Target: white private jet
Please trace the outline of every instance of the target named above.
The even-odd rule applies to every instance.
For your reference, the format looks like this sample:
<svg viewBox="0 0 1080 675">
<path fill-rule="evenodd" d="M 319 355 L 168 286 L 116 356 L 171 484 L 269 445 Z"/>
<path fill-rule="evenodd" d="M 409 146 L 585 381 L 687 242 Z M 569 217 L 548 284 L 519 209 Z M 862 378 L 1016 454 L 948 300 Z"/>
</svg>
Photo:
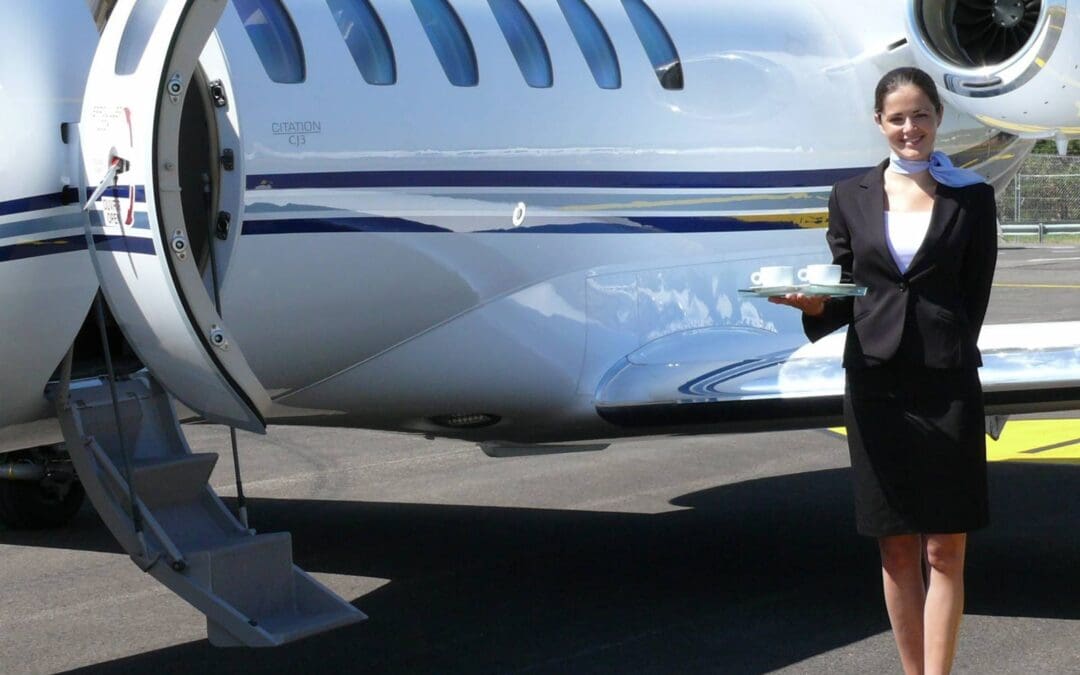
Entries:
<svg viewBox="0 0 1080 675">
<path fill-rule="evenodd" d="M 225 508 L 206 482 L 217 455 L 191 454 L 177 420 L 200 419 L 258 432 L 270 423 L 376 428 L 501 443 L 553 443 L 677 431 L 702 433 L 823 426 L 840 418 L 842 335 L 808 346 L 795 312 L 737 293 L 763 263 L 800 265 L 828 260 L 823 231 L 830 185 L 879 162 L 883 145 L 871 118 L 872 85 L 889 68 L 917 63 L 933 75 L 948 102 L 938 146 L 1001 189 L 1036 139 L 1080 137 L 1080 0 L 896 0 L 881 2 L 779 0 L 764 4 L 660 0 L 122 0 L 20 0 L 0 6 L 4 58 L 0 63 L 0 453 L 0 516 L 18 525 L 62 524 L 86 494 L 134 561 L 207 615 L 214 644 L 276 645 L 364 617 L 292 564 L 288 534 L 257 535 Z M 986 326 L 980 343 L 988 411 L 998 414 L 1080 405 L 1080 323 Z"/>
</svg>

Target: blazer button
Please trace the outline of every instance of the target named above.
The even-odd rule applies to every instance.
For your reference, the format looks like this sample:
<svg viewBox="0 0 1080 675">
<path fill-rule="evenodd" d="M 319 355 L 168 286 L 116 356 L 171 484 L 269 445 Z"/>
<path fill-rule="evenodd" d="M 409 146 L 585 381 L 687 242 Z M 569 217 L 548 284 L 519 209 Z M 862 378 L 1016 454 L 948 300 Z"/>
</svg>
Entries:
<svg viewBox="0 0 1080 675">
<path fill-rule="evenodd" d="M 901 281 L 898 286 L 900 291 L 905 293 L 908 288 L 908 284 L 906 282 L 902 281 Z"/>
</svg>

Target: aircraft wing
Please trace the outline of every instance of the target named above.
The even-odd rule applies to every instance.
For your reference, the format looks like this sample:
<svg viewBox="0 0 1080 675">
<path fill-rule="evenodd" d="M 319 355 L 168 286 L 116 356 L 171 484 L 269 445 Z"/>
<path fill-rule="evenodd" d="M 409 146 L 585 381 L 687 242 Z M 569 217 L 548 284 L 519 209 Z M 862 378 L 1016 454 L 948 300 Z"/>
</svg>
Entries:
<svg viewBox="0 0 1080 675">
<path fill-rule="evenodd" d="M 809 428 L 840 424 L 844 377 L 841 360 L 846 334 L 842 331 L 792 350 L 734 361 L 703 358 L 685 364 L 665 356 L 691 352 L 690 344 L 708 340 L 710 328 L 668 335 L 628 355 L 608 373 L 595 398 L 597 411 L 605 420 L 623 427 L 695 427 L 709 424 L 731 431 L 786 428 Z M 1017 414 L 1080 407 L 1080 322 L 985 325 L 979 339 L 984 365 L 980 370 L 987 415 Z"/>
</svg>

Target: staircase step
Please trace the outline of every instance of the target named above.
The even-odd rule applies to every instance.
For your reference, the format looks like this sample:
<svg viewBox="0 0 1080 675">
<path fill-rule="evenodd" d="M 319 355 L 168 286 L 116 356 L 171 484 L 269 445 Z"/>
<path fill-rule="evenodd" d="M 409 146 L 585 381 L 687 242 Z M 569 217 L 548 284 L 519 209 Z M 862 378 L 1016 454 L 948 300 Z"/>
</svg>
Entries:
<svg viewBox="0 0 1080 675">
<path fill-rule="evenodd" d="M 292 563 L 291 535 L 284 533 L 254 535 L 233 516 L 207 483 L 218 457 L 212 453 L 192 454 L 176 418 L 170 397 L 147 372 L 116 383 L 121 403 L 122 431 L 117 429 L 106 380 L 71 385 L 71 396 L 54 395 L 58 416 L 72 460 L 90 499 L 105 523 L 135 562 L 145 571 L 207 616 L 208 637 L 214 645 L 274 646 L 367 618 L 360 612 Z M 131 480 L 142 506 L 143 529 L 136 534 L 123 468 L 128 462 L 131 457 Z"/>
<path fill-rule="evenodd" d="M 265 618 L 260 624 L 280 645 L 354 623 L 365 618 L 364 614 L 350 605 L 344 605 L 333 610 L 317 614 L 307 615 L 298 614 L 270 616 Z"/>
<path fill-rule="evenodd" d="M 261 622 L 262 617 L 293 611 L 295 607 L 291 539 L 287 532 L 247 536 L 213 548 L 187 553 L 187 560 L 194 574 L 202 574 L 207 589 L 249 619 Z"/>
<path fill-rule="evenodd" d="M 211 473 L 219 456 L 215 453 L 199 453 L 144 460 L 137 460 L 132 468 L 136 492 L 145 505 L 152 509 L 184 502 L 195 501 L 206 487 Z"/>
<path fill-rule="evenodd" d="M 287 532 L 253 536 L 212 549 L 191 554 L 188 559 L 193 569 L 204 566 L 209 575 L 208 585 L 211 592 L 246 618 L 249 626 L 244 631 L 264 633 L 271 644 L 282 644 L 364 619 L 365 615 L 291 563 L 291 537 Z M 252 642 L 238 637 L 208 616 L 207 623 L 208 636 L 214 645 L 227 646 Z"/>
</svg>

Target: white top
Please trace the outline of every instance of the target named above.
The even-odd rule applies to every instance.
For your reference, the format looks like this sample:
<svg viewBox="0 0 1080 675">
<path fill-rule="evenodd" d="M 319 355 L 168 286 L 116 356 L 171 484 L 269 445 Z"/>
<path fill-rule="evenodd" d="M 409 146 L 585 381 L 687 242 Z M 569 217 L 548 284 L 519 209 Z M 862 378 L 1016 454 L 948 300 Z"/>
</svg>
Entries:
<svg viewBox="0 0 1080 675">
<path fill-rule="evenodd" d="M 930 224 L 931 211 L 898 212 L 886 210 L 885 215 L 885 224 L 889 250 L 901 273 L 906 272 L 916 252 L 924 240 Z"/>
</svg>

